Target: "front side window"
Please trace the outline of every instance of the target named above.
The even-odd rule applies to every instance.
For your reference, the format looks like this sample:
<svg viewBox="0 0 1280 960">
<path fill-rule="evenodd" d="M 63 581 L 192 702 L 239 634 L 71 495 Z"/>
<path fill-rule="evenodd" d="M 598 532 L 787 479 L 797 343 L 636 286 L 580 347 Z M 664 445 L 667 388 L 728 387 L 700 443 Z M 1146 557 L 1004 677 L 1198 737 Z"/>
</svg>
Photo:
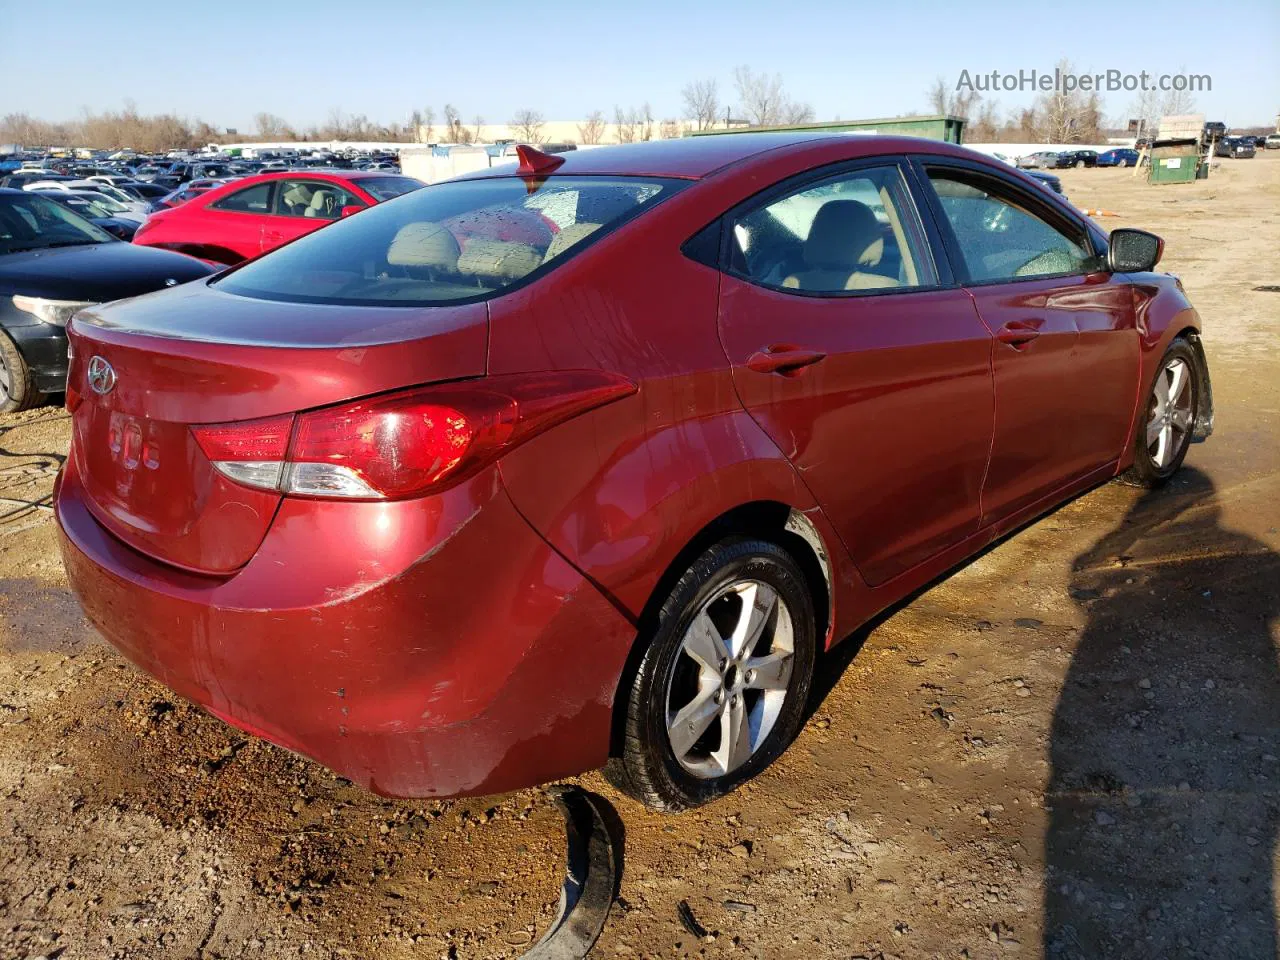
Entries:
<svg viewBox="0 0 1280 960">
<path fill-rule="evenodd" d="M 338 219 L 344 206 L 366 206 L 365 202 L 334 183 L 297 180 L 286 180 L 281 182 L 277 195 L 275 211 L 276 215 L 331 220 Z"/>
<path fill-rule="evenodd" d="M 271 190 L 274 183 L 267 181 L 233 193 L 211 204 L 212 208 L 225 211 L 265 214 L 270 211 Z"/>
<path fill-rule="evenodd" d="M 998 189 L 984 179 L 949 170 L 929 170 L 929 177 L 943 212 L 954 233 L 970 279 L 974 282 L 994 282 L 1048 276 L 1084 274 L 1100 268 L 1082 229 L 1059 228 L 1034 212 L 1011 191 L 992 192 Z"/>
<path fill-rule="evenodd" d="M 539 181 L 512 177 L 447 182 L 417 190 L 308 235 L 224 275 L 217 283 L 224 291 L 245 296 L 299 302 L 375 305 L 426 305 L 483 298 L 547 272 L 571 252 L 645 211 L 684 186 L 684 181 L 645 178 L 553 176 Z"/>
<path fill-rule="evenodd" d="M 916 287 L 936 283 L 917 228 L 900 171 L 895 165 L 857 170 L 808 185 L 734 219 L 729 238 L 729 270 L 760 285 L 815 294 L 826 294 Z"/>
</svg>

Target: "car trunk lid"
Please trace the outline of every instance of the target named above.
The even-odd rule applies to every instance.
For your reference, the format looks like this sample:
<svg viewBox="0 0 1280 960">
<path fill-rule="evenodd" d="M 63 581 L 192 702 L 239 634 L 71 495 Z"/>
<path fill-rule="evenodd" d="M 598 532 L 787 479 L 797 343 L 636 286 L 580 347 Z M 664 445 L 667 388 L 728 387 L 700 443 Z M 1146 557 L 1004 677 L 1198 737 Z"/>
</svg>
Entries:
<svg viewBox="0 0 1280 960">
<path fill-rule="evenodd" d="M 202 296 L 158 295 L 78 314 L 69 331 L 73 355 L 68 380 L 69 406 L 73 406 L 72 457 L 94 515 L 115 536 L 142 554 L 193 572 L 223 576 L 243 566 L 261 544 L 281 499 L 278 493 L 239 485 L 217 471 L 196 442 L 191 426 L 276 417 L 408 386 L 484 375 L 488 318 L 483 304 L 425 308 L 357 308 L 258 301 L 207 292 Z"/>
</svg>

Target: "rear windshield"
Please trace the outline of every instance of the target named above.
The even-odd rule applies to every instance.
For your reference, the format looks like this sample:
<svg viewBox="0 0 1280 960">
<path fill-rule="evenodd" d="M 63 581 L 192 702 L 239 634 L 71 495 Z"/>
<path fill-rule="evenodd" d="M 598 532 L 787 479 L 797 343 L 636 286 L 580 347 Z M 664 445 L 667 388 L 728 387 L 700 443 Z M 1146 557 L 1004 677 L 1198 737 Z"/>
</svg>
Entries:
<svg viewBox="0 0 1280 960">
<path fill-rule="evenodd" d="M 383 177 L 364 177 L 353 182 L 380 201 L 386 201 L 420 189 L 426 185 L 421 181 L 407 176 L 387 176 Z"/>
<path fill-rule="evenodd" d="M 555 177 L 537 180 L 509 177 L 444 183 L 427 187 L 334 223 L 222 276 L 217 285 L 229 293 L 258 298 L 303 302 L 372 305 L 423 305 L 482 299 L 551 270 L 564 255 L 606 233 L 680 189 L 684 181 L 633 178 Z"/>
</svg>

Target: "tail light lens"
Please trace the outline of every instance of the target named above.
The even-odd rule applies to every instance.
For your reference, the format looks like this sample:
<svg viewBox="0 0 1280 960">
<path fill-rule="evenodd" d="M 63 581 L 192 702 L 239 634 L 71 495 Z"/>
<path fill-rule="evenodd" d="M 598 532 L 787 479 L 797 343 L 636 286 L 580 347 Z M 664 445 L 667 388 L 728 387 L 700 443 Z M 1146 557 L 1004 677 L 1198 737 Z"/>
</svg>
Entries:
<svg viewBox="0 0 1280 960">
<path fill-rule="evenodd" d="M 638 387 L 626 378 L 598 371 L 566 372 L 516 375 L 403 391 L 318 410 L 251 421 L 192 427 L 196 440 L 216 469 L 234 481 L 261 489 L 275 489 L 292 496 L 371 500 L 395 500 L 425 495 L 465 479 L 512 448 L 551 427 L 584 412 L 634 393 Z"/>
</svg>

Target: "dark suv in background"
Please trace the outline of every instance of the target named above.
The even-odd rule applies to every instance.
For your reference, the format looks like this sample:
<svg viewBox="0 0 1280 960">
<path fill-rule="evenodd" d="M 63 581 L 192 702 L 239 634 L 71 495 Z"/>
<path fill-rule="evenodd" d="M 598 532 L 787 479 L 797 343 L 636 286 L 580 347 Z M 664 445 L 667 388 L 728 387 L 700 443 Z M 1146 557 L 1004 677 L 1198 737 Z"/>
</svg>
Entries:
<svg viewBox="0 0 1280 960">
<path fill-rule="evenodd" d="M 1214 150 L 1214 156 L 1241 159 L 1254 158 L 1256 150 L 1252 138 L 1238 137 L 1228 137 L 1218 141 Z"/>
</svg>

